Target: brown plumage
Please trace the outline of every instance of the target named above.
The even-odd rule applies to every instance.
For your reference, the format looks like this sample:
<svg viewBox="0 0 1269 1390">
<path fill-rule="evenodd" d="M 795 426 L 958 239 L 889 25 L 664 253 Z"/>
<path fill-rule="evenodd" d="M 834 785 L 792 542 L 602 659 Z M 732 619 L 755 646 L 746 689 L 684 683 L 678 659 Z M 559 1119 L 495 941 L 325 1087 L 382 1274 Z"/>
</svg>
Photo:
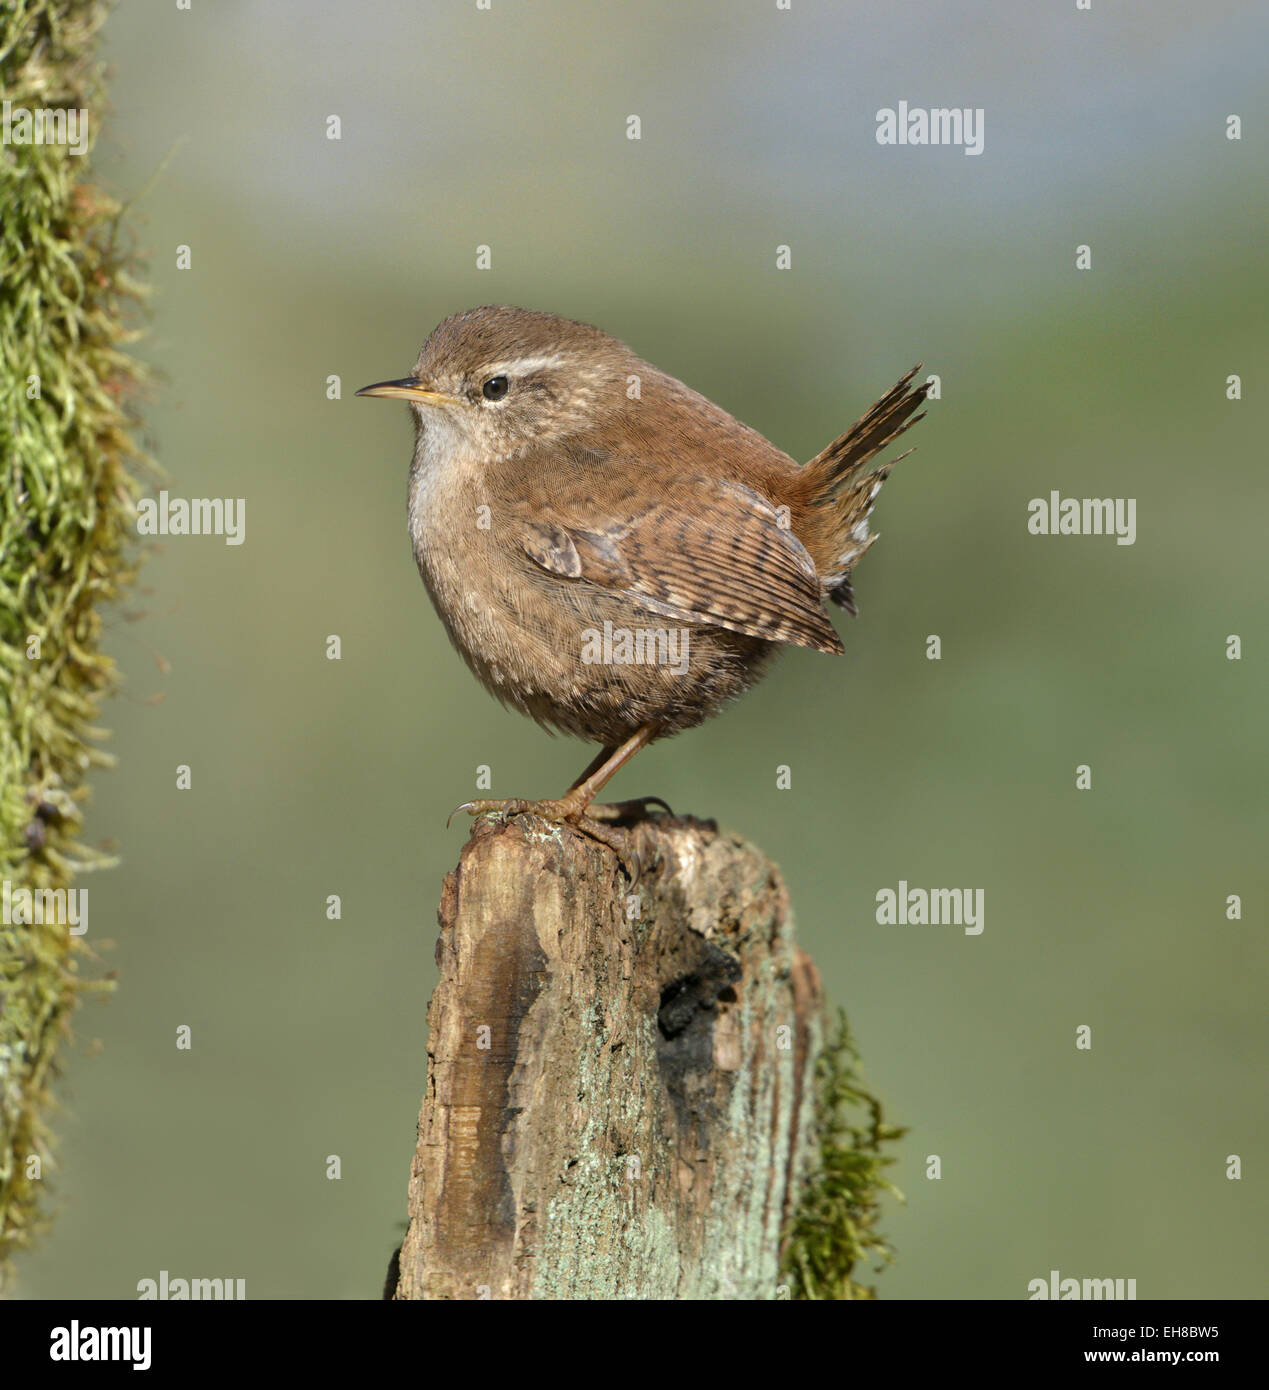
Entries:
<svg viewBox="0 0 1269 1390">
<path fill-rule="evenodd" d="M 577 820 L 600 785 L 638 746 L 699 723 L 754 682 L 782 643 L 838 654 L 844 649 L 823 608 L 828 598 L 854 612 L 850 571 L 872 543 L 867 520 L 891 464 L 864 473 L 867 463 L 914 423 L 928 388 L 914 385 L 915 367 L 851 428 L 803 467 L 751 429 L 598 329 L 544 313 L 490 306 L 446 319 L 429 337 L 409 378 L 365 388 L 363 393 L 408 399 L 417 429 L 410 479 L 410 530 L 419 569 L 451 639 L 482 683 L 499 698 L 547 725 L 605 745 L 595 771 L 556 803 L 471 803 L 469 808 L 544 809 Z M 602 647 L 607 632 L 654 634 L 628 661 Z"/>
</svg>

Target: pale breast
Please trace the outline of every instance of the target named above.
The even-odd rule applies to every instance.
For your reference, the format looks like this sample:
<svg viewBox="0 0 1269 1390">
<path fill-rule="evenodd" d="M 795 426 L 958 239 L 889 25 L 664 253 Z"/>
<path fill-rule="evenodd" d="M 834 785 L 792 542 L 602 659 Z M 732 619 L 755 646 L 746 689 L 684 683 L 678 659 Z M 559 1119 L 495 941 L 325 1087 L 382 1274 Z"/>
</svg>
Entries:
<svg viewBox="0 0 1269 1390">
<path fill-rule="evenodd" d="M 465 452 L 440 429 L 430 425 L 418 438 L 409 484 L 409 525 L 416 563 L 436 609 L 451 640 L 478 679 L 499 698 L 530 714 L 541 684 L 559 680 L 549 643 L 523 613 L 524 581 L 510 566 L 499 532 L 498 500 L 488 490 L 486 462 Z"/>
</svg>

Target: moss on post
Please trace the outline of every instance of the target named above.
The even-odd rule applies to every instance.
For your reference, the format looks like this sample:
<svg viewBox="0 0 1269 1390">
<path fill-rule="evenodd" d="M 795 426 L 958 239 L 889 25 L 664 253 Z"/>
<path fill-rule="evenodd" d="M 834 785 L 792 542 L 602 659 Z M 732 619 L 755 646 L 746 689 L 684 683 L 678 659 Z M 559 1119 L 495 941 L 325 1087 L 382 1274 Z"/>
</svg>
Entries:
<svg viewBox="0 0 1269 1390">
<path fill-rule="evenodd" d="M 880 1100 L 870 1092 L 858 1073 L 858 1055 L 844 1010 L 839 1010 L 835 1034 L 825 1045 L 816 1063 L 812 1155 L 799 1197 L 797 1209 L 785 1235 L 782 1268 L 792 1285 L 794 1298 L 812 1300 L 875 1299 L 876 1287 L 857 1282 L 853 1276 L 857 1264 L 875 1257 L 883 1268 L 894 1256 L 888 1241 L 878 1230 L 880 1196 L 887 1191 L 902 1200 L 902 1195 L 882 1174 L 895 1159 L 882 1151 L 907 1131 L 885 1121 Z"/>
<path fill-rule="evenodd" d="M 9 122 L 0 153 L 0 449 L 0 871 L 9 903 L 24 890 L 66 891 L 79 873 L 108 865 L 106 856 L 77 842 L 88 773 L 107 763 L 94 725 L 101 699 L 115 684 L 114 666 L 101 652 L 102 610 L 131 582 L 136 452 L 130 437 L 141 370 L 123 349 L 138 334 L 134 325 L 141 296 L 119 238 L 120 206 L 89 181 L 89 161 L 103 112 L 103 71 L 95 56 L 95 36 L 110 7 L 95 0 L 10 0 L 0 11 L 0 84 Z M 71 1012 L 84 988 L 78 967 L 90 954 L 62 919 L 52 924 L 28 924 L 12 909 L 0 924 L 0 1275 L 42 1222 L 49 1155 L 49 1086 Z M 67 126 L 70 112 L 86 113 L 86 127 Z"/>
</svg>

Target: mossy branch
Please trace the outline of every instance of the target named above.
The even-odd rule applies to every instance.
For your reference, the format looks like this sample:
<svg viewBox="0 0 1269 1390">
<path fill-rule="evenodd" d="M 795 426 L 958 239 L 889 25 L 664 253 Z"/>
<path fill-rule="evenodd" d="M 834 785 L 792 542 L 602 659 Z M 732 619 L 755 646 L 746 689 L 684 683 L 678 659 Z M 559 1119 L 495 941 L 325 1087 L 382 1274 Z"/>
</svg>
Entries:
<svg viewBox="0 0 1269 1390">
<path fill-rule="evenodd" d="M 6 0 L 0 11 L 0 90 L 10 105 L 10 138 L 0 146 L 0 563 L 0 871 L 10 890 L 67 890 L 76 874 L 109 865 L 109 857 L 77 841 L 89 772 L 108 763 L 95 724 L 100 702 L 116 683 L 115 666 L 101 651 L 103 609 L 134 580 L 135 472 L 143 460 L 132 441 L 142 369 L 123 349 L 136 338 L 142 294 L 119 236 L 120 205 L 90 181 L 90 155 L 103 115 L 104 77 L 94 44 L 110 6 L 97 0 Z M 86 988 L 78 969 L 91 955 L 64 923 L 0 922 L 0 1275 L 43 1222 L 50 1150 L 49 1087 L 74 1006 Z M 82 154 L 66 143 L 31 143 L 14 124 L 24 112 L 87 112 L 87 132 Z"/>
</svg>

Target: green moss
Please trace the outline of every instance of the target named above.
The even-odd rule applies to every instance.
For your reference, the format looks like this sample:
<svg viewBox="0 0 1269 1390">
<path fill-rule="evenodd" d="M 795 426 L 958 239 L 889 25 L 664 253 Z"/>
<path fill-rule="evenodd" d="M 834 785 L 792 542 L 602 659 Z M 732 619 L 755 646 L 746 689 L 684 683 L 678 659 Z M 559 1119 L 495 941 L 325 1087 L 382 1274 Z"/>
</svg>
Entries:
<svg viewBox="0 0 1269 1390">
<path fill-rule="evenodd" d="M 827 1041 L 817 1063 L 813 1152 L 796 1212 L 785 1233 L 782 1273 L 790 1281 L 794 1298 L 821 1300 L 875 1299 L 876 1289 L 852 1278 L 857 1265 L 876 1258 L 878 1271 L 893 1258 L 893 1250 L 877 1228 L 882 1192 L 903 1196 L 882 1174 L 894 1160 L 882 1148 L 898 1140 L 907 1130 L 885 1122 L 881 1104 L 860 1079 L 857 1053 L 844 1011 L 839 1010 L 835 1035 Z"/>
<path fill-rule="evenodd" d="M 10 143 L 0 144 L 0 825 L 0 876 L 14 889 L 66 889 L 77 874 L 109 865 L 108 856 L 77 842 L 87 775 L 107 762 L 94 725 L 100 702 L 115 682 L 115 669 L 101 651 L 102 607 L 118 597 L 133 578 L 137 451 L 130 440 L 142 371 L 123 349 L 135 336 L 141 294 L 120 241 L 120 206 L 89 181 L 89 153 L 75 154 L 67 145 Z M 86 988 L 79 971 L 92 955 L 63 925 L 6 925 L 0 919 L 0 1275 L 43 1222 L 50 1150 L 49 1089 L 70 1015 Z M 94 54 L 95 36 L 110 7 L 98 0 L 5 0 L 0 9 L 0 89 L 14 110 L 87 110 L 90 148 L 103 115 L 103 76 Z"/>
</svg>

